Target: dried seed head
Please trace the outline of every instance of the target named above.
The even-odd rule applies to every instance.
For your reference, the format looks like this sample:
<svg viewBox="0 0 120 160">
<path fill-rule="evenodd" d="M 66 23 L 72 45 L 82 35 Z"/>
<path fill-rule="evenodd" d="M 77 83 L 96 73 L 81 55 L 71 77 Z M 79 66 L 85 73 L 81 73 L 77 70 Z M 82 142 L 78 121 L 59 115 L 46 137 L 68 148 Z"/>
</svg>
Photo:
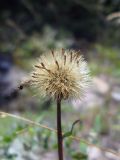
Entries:
<svg viewBox="0 0 120 160">
<path fill-rule="evenodd" d="M 45 55 L 42 56 L 37 64 L 35 64 L 35 68 L 32 74 L 31 75 L 31 85 L 32 85 L 39 89 L 41 94 L 44 96 L 49 96 L 56 97 L 54 98 L 60 97 L 64 99 L 71 98 L 81 98 L 84 94 L 90 83 L 90 79 L 89 72 L 87 65 L 83 58 L 80 54 L 80 52 L 71 51 L 65 50 L 62 49 L 62 51 L 60 50 L 51 51 Z"/>
</svg>

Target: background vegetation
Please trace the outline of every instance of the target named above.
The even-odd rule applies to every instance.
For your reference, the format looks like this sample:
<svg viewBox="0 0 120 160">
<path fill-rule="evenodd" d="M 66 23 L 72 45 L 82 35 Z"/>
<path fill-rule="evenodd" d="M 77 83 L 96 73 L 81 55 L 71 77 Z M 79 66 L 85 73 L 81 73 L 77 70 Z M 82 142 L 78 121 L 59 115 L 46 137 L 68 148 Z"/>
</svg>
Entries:
<svg viewBox="0 0 120 160">
<path fill-rule="evenodd" d="M 12 60 L 9 74 L 4 76 L 5 81 L 10 81 L 9 86 L 14 86 L 13 89 L 18 85 L 12 85 L 12 84 L 20 81 L 24 76 L 28 75 L 34 60 L 47 50 L 55 48 L 80 49 L 85 58 L 88 62 L 90 68 L 94 86 L 90 91 L 85 102 L 74 101 L 70 102 L 63 102 L 62 111 L 62 120 L 64 132 L 68 132 L 75 120 L 80 119 L 81 123 L 76 125 L 73 131 L 73 135 L 82 137 L 90 142 L 113 150 L 117 153 L 119 152 L 120 144 L 119 140 L 120 138 L 120 52 L 120 17 L 120 0 L 34 0 L 5 0 L 1 2 L 0 9 L 0 66 L 4 60 L 3 53 L 9 62 L 11 58 Z M 22 160 L 55 159 L 56 155 L 56 138 L 55 134 L 45 129 L 30 125 L 24 122 L 8 117 L 0 117 L 0 160 Z M 4 104 L 3 102 L 4 96 L 1 87 L 0 90 L 0 104 L 1 110 L 9 112 L 23 116 L 56 129 L 56 108 L 54 102 L 48 99 L 43 99 L 36 96 L 33 97 L 34 91 L 31 89 L 22 91 L 15 96 L 15 95 L 5 97 Z M 120 159 L 117 157 L 92 147 L 82 142 L 75 142 L 67 137 L 65 140 L 65 151 L 66 159 L 70 160 L 70 158 L 77 160 L 83 159 L 96 160 L 102 159 L 109 160 L 116 160 Z M 116 17 L 111 19 L 110 18 L 114 13 L 118 13 Z M 14 76 L 11 76 L 13 71 L 14 69 Z M 12 89 L 10 93 L 13 93 Z"/>
</svg>

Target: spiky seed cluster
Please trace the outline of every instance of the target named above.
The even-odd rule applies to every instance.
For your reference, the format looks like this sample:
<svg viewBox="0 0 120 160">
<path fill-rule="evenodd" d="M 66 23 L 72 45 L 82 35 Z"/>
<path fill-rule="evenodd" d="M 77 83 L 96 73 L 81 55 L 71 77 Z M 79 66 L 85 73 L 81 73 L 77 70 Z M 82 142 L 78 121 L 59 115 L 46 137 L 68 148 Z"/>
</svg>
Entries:
<svg viewBox="0 0 120 160">
<path fill-rule="evenodd" d="M 89 85 L 90 79 L 89 75 L 89 71 L 86 63 L 80 54 L 80 52 L 71 51 L 65 50 L 61 49 L 63 50 L 49 51 L 51 52 L 46 54 L 42 56 L 41 56 L 36 65 L 34 65 L 34 70 L 32 73 L 31 78 L 31 84 L 39 89 L 41 94 L 45 96 L 49 96 L 56 97 L 54 98 L 60 97 L 64 99 L 71 98 L 81 98 L 81 96 L 85 93 L 86 89 Z"/>
</svg>

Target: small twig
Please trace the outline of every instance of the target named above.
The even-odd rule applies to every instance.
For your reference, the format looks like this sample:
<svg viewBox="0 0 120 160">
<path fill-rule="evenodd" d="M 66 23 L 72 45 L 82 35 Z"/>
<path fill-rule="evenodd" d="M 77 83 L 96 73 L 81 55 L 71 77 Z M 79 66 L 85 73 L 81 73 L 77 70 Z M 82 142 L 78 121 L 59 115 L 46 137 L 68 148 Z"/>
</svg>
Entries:
<svg viewBox="0 0 120 160">
<path fill-rule="evenodd" d="M 7 117 L 7 116 L 21 120 L 22 120 L 30 124 L 31 125 L 35 125 L 42 128 L 48 129 L 50 131 L 57 133 L 57 130 L 56 130 L 45 125 L 43 125 L 37 122 L 35 122 L 26 118 L 16 115 L 4 112 L 0 112 L 0 116 L 3 118 Z M 104 152 L 108 152 L 118 157 L 120 157 L 120 153 L 118 153 L 110 149 L 104 148 L 102 147 L 91 143 L 86 140 L 85 140 L 80 137 L 72 136 L 70 136 L 68 137 L 79 142 L 80 141 L 88 145 L 89 146 L 97 148 Z M 64 134 L 63 132 L 62 134 Z"/>
<path fill-rule="evenodd" d="M 25 33 L 19 26 L 16 22 L 11 19 L 7 19 L 6 22 L 6 24 L 16 30 L 19 34 L 21 39 L 19 40 L 23 39 L 26 39 L 27 37 L 27 35 Z"/>
<path fill-rule="evenodd" d="M 40 20 L 40 18 L 38 14 L 34 8 L 34 6 L 29 2 L 31 1 L 25 0 L 21 0 L 20 2 L 24 5 L 33 16 L 37 24 L 39 24 Z"/>
<path fill-rule="evenodd" d="M 0 116 L 2 116 L 4 118 L 8 116 L 11 117 L 21 120 L 22 120 L 32 125 L 35 125 L 49 130 L 54 132 L 58 132 L 56 131 L 55 130 L 51 128 L 41 124 L 37 122 L 35 122 L 29 119 L 16 115 L 4 112 L 0 112 Z"/>
</svg>

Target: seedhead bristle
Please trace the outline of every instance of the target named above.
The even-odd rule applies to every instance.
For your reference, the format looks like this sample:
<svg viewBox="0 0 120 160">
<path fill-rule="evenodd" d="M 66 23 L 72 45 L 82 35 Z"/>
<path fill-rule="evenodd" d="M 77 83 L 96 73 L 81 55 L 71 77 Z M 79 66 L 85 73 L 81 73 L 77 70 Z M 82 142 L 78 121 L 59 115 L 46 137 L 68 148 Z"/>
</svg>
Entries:
<svg viewBox="0 0 120 160">
<path fill-rule="evenodd" d="M 40 92 L 43 96 L 47 96 L 56 97 L 54 98 L 60 97 L 64 99 L 73 98 L 81 98 L 84 94 L 90 83 L 89 69 L 88 68 L 86 63 L 80 54 L 80 52 L 70 51 L 62 49 L 62 53 L 61 55 L 61 50 L 54 50 L 56 51 L 50 50 L 51 54 L 47 54 L 42 56 L 42 57 L 37 64 L 34 65 L 35 67 L 31 77 L 31 82 L 32 86 L 36 86 Z"/>
</svg>

